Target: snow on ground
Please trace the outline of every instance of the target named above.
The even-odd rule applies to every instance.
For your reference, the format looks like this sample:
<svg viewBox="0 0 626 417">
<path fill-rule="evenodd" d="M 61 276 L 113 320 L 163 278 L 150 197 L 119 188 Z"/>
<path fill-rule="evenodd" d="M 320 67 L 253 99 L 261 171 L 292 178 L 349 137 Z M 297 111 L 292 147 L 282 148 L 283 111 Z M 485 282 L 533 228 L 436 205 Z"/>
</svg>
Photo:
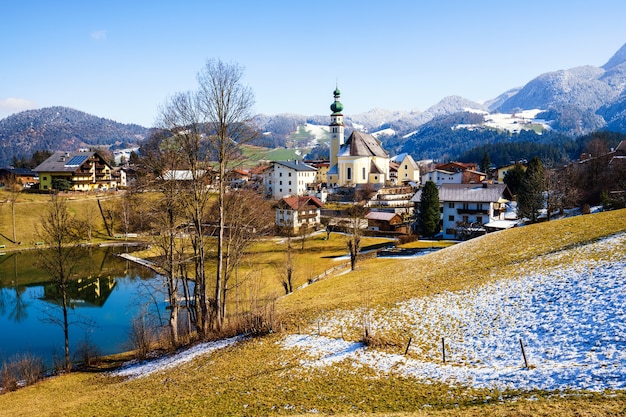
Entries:
<svg viewBox="0 0 626 417">
<path fill-rule="evenodd" d="M 621 251 L 620 259 L 585 261 L 515 278 L 505 279 L 470 290 L 410 300 L 368 318 L 374 334 L 408 328 L 413 341 L 410 356 L 386 353 L 367 348 L 362 344 L 324 337 L 305 335 L 291 335 L 284 339 L 283 348 L 299 347 L 308 355 L 302 362 L 303 366 L 324 366 L 346 358 L 358 365 L 367 365 L 383 373 L 393 373 L 423 380 L 499 389 L 550 390 L 582 389 L 597 391 L 626 388 L 626 258 Z M 360 327 L 365 311 L 353 311 L 336 313 L 324 327 L 325 332 L 339 334 L 341 328 Z M 577 249 L 607 254 L 610 249 L 626 245 L 625 233 Z M 519 340 L 522 339 L 530 368 L 525 368 Z M 441 350 L 441 337 L 445 338 L 447 363 L 443 364 Z M 548 257 L 560 257 L 558 253 Z"/>
<path fill-rule="evenodd" d="M 169 356 L 161 357 L 154 360 L 138 362 L 131 362 L 119 369 L 108 374 L 114 376 L 125 377 L 131 379 L 147 376 L 155 372 L 177 367 L 192 360 L 201 355 L 207 354 L 219 349 L 225 348 L 244 339 L 243 335 L 235 337 L 212 342 L 201 343 L 190 348 Z"/>
</svg>

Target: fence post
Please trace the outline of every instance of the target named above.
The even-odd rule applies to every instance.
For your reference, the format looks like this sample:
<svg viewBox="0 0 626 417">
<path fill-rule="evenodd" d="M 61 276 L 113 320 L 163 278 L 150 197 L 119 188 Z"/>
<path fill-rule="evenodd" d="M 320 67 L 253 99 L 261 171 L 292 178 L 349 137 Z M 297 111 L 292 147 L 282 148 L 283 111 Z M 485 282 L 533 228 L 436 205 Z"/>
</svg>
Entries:
<svg viewBox="0 0 626 417">
<path fill-rule="evenodd" d="M 524 361 L 525 367 L 528 368 L 528 364 L 522 339 L 520 337 L 519 341 L 523 357 Z"/>
<path fill-rule="evenodd" d="M 407 355 L 412 341 L 412 337 L 410 337 L 407 344 L 404 355 L 406 356 Z"/>
<path fill-rule="evenodd" d="M 442 353 L 443 361 L 444 365 L 446 363 L 445 346 L 445 341 L 444 337 L 441 338 L 442 348 Z"/>
</svg>

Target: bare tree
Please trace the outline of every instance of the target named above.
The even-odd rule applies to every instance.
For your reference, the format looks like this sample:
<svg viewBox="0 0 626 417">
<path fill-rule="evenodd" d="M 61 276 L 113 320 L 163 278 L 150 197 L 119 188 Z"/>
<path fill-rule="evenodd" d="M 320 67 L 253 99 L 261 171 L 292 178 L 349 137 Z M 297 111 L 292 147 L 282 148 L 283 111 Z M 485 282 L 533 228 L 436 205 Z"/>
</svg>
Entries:
<svg viewBox="0 0 626 417">
<path fill-rule="evenodd" d="M 355 204 L 348 209 L 346 211 L 349 217 L 349 226 L 348 226 L 350 235 L 348 236 L 347 245 L 350 254 L 351 270 L 355 270 L 358 255 L 361 249 L 361 222 L 365 214 L 366 209 L 362 205 Z"/>
<path fill-rule="evenodd" d="M 251 112 L 254 101 L 254 95 L 250 88 L 242 84 L 243 68 L 236 64 L 227 64 L 217 60 L 209 60 L 199 74 L 198 79 L 200 87 L 198 96 L 201 110 L 212 127 L 212 134 L 209 141 L 210 149 L 218 164 L 218 201 L 219 207 L 216 278 L 215 282 L 216 318 L 216 330 L 220 330 L 223 323 L 222 307 L 220 297 L 224 287 L 223 277 L 224 259 L 225 203 L 225 180 L 230 166 L 238 152 L 240 145 L 250 141 L 256 137 L 256 133 L 248 127 L 246 123 L 251 117 Z"/>
<path fill-rule="evenodd" d="M 37 229 L 39 238 L 48 245 L 48 249 L 39 250 L 38 267 L 47 272 L 59 290 L 61 298 L 60 302 L 63 318 L 62 324 L 64 335 L 65 371 L 69 372 L 71 368 L 69 345 L 68 292 L 68 285 L 74 273 L 74 269 L 82 255 L 80 222 L 69 212 L 65 199 L 53 194 L 46 210 L 43 214 Z"/>
<path fill-rule="evenodd" d="M 9 201 L 11 205 L 12 223 L 12 231 L 13 243 L 17 243 L 16 233 L 15 214 L 15 205 L 23 189 L 23 185 L 16 175 L 12 174 L 7 177 L 6 186 L 9 192 Z"/>
<path fill-rule="evenodd" d="M 250 118 L 254 98 L 251 90 L 242 84 L 243 69 L 236 64 L 226 64 L 219 60 L 209 60 L 198 75 L 199 88 L 196 92 L 180 93 L 174 96 L 162 112 L 163 125 L 174 134 L 179 142 L 181 153 L 191 176 L 189 197 L 186 201 L 186 208 L 189 218 L 195 229 L 193 242 L 196 270 L 196 286 L 199 292 L 200 312 L 199 329 L 204 335 L 208 334 L 211 322 L 214 330 L 219 331 L 223 324 L 223 315 L 222 296 L 224 285 L 225 196 L 226 192 L 225 183 L 229 169 L 239 153 L 239 146 L 253 139 L 256 134 L 245 124 Z M 217 181 L 218 199 L 217 245 L 217 255 L 214 299 L 210 299 L 208 293 L 208 282 L 205 275 L 206 243 L 203 221 L 207 211 L 210 191 L 207 187 L 212 180 Z M 215 162 L 218 171 L 213 176 L 208 162 Z"/>
<path fill-rule="evenodd" d="M 247 248 L 261 236 L 269 232 L 273 225 L 271 208 L 268 202 L 264 200 L 255 192 L 248 190 L 241 190 L 227 193 L 225 197 L 225 216 L 224 251 L 224 264 L 222 280 L 223 284 L 221 298 L 222 314 L 225 318 L 228 294 L 239 283 L 231 284 L 232 278 L 241 262 Z M 218 211 L 220 207 L 214 207 L 213 213 Z"/>
</svg>

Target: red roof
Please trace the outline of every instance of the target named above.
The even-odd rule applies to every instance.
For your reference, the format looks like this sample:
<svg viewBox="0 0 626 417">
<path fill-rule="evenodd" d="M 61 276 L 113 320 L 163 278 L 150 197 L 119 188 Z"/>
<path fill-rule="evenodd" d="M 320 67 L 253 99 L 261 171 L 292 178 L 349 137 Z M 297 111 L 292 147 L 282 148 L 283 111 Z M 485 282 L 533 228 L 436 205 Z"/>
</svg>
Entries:
<svg viewBox="0 0 626 417">
<path fill-rule="evenodd" d="M 313 196 L 289 196 L 281 199 L 281 202 L 285 203 L 294 210 L 298 210 L 298 209 L 310 204 L 314 205 L 319 208 L 323 207 L 323 203 L 317 198 Z"/>
</svg>

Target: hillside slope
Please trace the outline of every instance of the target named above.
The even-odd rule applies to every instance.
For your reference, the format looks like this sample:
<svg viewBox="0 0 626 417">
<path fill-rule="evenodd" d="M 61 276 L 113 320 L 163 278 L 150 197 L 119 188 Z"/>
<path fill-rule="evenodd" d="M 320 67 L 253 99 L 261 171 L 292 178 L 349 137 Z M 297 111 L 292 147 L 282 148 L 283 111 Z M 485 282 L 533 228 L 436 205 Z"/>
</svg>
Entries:
<svg viewBox="0 0 626 417">
<path fill-rule="evenodd" d="M 61 150 L 74 151 L 82 147 L 116 145 L 126 147 L 130 144 L 138 144 L 149 136 L 149 129 L 133 124 L 122 124 L 111 120 L 98 117 L 76 110 L 64 107 L 50 107 L 41 109 L 21 112 L 0 120 L 0 166 L 4 166 L 10 163 L 12 158 L 21 156 L 30 157 L 35 150 L 48 150 L 57 151 Z"/>
<path fill-rule="evenodd" d="M 398 413 L 402 415 L 619 415 L 626 407 L 625 391 L 565 395 L 551 392 L 574 371 L 588 378 L 572 388 L 598 388 L 604 380 L 610 388 L 622 388 L 626 380 L 623 348 L 624 326 L 624 266 L 626 262 L 626 212 L 622 210 L 560 220 L 491 234 L 418 258 L 403 260 L 375 259 L 359 263 L 357 271 L 323 280 L 280 300 L 276 308 L 283 316 L 283 333 L 207 346 L 205 353 L 197 352 L 181 363 L 130 379 L 112 374 L 75 373 L 0 396 L 0 415 L 260 415 Z M 516 364 L 505 364 L 506 378 L 534 381 L 538 374 L 551 375 L 540 380 L 549 383 L 536 390 L 526 391 L 531 385 L 503 392 L 502 385 L 489 383 L 490 360 L 482 355 L 490 346 L 504 341 L 490 329 L 506 327 L 507 317 L 490 316 L 495 304 L 525 310 L 523 282 L 532 283 L 530 305 L 539 307 L 558 318 L 564 307 L 577 303 L 577 299 L 561 301 L 559 292 L 543 292 L 545 285 L 560 279 L 568 277 L 560 288 L 580 288 L 572 293 L 586 296 L 584 300 L 599 300 L 593 317 L 574 319 L 593 336 L 586 345 L 586 335 L 569 335 L 567 319 L 553 332 L 558 343 L 533 345 L 527 334 L 522 337 L 529 348 L 530 369 L 524 368 L 520 353 L 501 349 L 495 353 Z M 489 340 L 481 346 L 480 354 L 457 347 L 472 338 L 445 337 L 450 361 L 443 365 L 438 348 L 444 335 L 436 327 L 443 325 L 458 330 L 469 326 L 481 309 L 488 314 L 477 319 L 489 325 L 479 329 L 476 339 Z M 542 328 L 546 323 L 523 320 L 527 315 L 511 325 L 526 326 L 528 334 L 552 335 L 552 330 Z M 478 369 L 482 385 L 469 383 L 460 377 Z M 486 294 L 497 294 L 497 288 L 513 288 L 504 299 L 483 298 Z M 364 323 L 370 323 L 370 347 L 361 344 Z M 576 276 L 592 274 L 591 285 L 578 286 Z M 409 336 L 416 336 L 408 355 L 403 355 Z M 544 358 L 552 355 L 560 361 L 546 364 Z M 571 352 L 581 351 L 587 356 L 581 359 Z M 600 364 L 599 368 L 588 367 L 591 362 Z M 593 282 L 608 282 L 606 288 Z M 572 275 L 559 272 L 571 269 Z M 416 332 L 420 329 L 427 342 Z"/>
</svg>

